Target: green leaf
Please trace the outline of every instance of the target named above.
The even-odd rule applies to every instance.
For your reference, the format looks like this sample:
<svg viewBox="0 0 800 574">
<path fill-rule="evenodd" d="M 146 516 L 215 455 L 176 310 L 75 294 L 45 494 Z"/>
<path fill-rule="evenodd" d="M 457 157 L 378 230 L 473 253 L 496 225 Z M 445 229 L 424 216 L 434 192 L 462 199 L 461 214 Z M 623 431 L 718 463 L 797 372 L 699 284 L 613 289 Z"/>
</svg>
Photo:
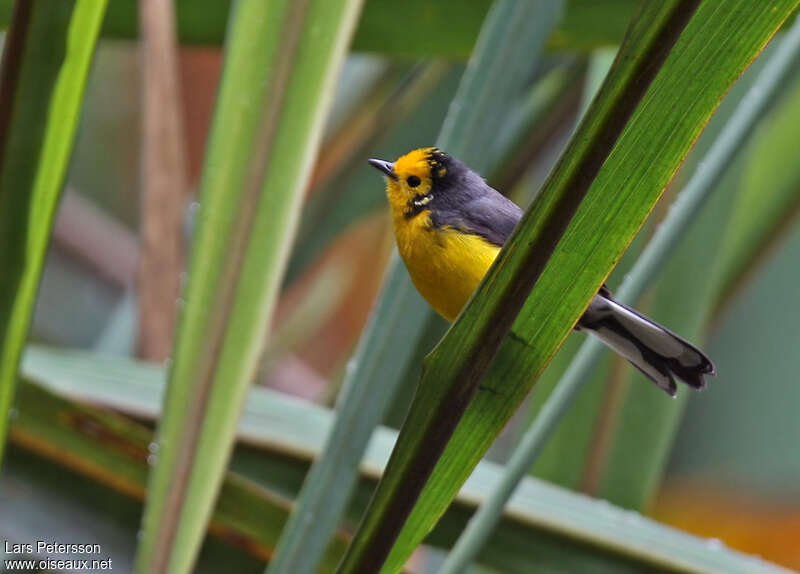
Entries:
<svg viewBox="0 0 800 574">
<path fill-rule="evenodd" d="M 358 13 L 358 0 L 311 0 L 307 2 L 244 0 L 237 3 L 231 17 L 225 61 L 201 185 L 197 232 L 194 242 L 189 275 L 163 417 L 158 430 L 158 459 L 150 480 L 142 540 L 137 558 L 137 572 L 188 572 L 192 568 L 229 458 L 237 421 L 266 336 L 314 155 L 318 146 L 332 87 Z"/>
<path fill-rule="evenodd" d="M 717 542 L 698 539 L 637 515 L 532 478 L 525 479 L 508 505 L 501 524 L 480 557 L 482 562 L 503 572 L 527 574 L 533 562 L 542 570 L 608 572 L 670 571 L 675 572 L 780 572 L 784 570 L 720 546 Z M 90 475 L 109 461 L 116 461 L 127 469 L 143 466 L 148 444 L 140 425 L 94 407 L 74 405 L 51 394 L 100 405 L 147 419 L 157 418 L 165 385 L 165 371 L 158 366 L 79 351 L 30 346 L 25 355 L 22 374 L 29 382 L 22 389 L 37 387 L 20 406 L 21 427 L 36 432 L 41 444 L 52 442 L 62 448 L 42 449 L 20 444 L 57 461 L 61 452 L 74 459 L 70 466 Z M 335 412 L 261 387 L 252 387 L 239 428 L 240 440 L 263 450 L 238 451 L 233 464 L 272 490 L 293 494 L 299 490 L 308 463 L 319 455 L 334 422 Z M 438 547 L 450 547 L 474 510 L 498 484 L 503 468 L 486 461 L 479 464 L 438 526 L 425 541 Z M 214 519 L 240 539 L 268 545 L 274 528 L 250 511 L 270 501 L 251 497 L 259 491 L 244 489 L 237 508 L 226 500 L 232 491 L 223 489 L 218 508 L 231 508 L 231 513 L 215 513 Z M 359 488 L 359 507 L 363 507 L 385 466 L 398 434 L 393 430 L 377 428 L 361 465 L 362 481 Z M 94 425 L 80 426 L 68 422 L 92 412 Z M 47 411 L 49 403 L 63 405 L 63 410 Z M 34 416 L 42 408 L 49 416 Z M 265 512 L 269 515 L 278 512 L 278 507 Z M 112 475 L 128 476 L 124 470 Z M 342 551 L 338 544 L 330 553 Z"/>
<path fill-rule="evenodd" d="M 407 343 L 415 340 L 431 313 L 415 290 L 404 267 L 395 253 L 377 306 L 363 335 L 345 381 L 336 423 L 320 459 L 312 468 L 274 560 L 267 572 L 305 573 L 313 572 L 315 564 L 342 515 L 358 477 L 357 466 L 373 430 L 380 422 L 398 387 L 400 377 L 414 348 Z M 523 0 L 515 2 L 498 2 L 489 14 L 472 59 L 463 77 L 439 137 L 438 145 L 467 161 L 478 163 L 487 156 L 485 138 L 497 133 L 504 117 L 523 92 L 535 60 L 558 17 L 558 11 L 540 3 Z M 336 498 L 331 500 L 329 492 L 337 492 Z"/>
<path fill-rule="evenodd" d="M 646 217 L 725 92 L 798 3 L 792 0 L 768 6 L 737 0 L 696 4 L 679 2 L 648 4 L 632 25 L 609 76 L 579 130 L 542 191 L 466 309 L 431 356 L 387 471 L 340 570 L 346 572 L 378 568 L 399 534 L 385 567 L 388 572 L 399 568 L 436 521 L 472 469 L 524 397 Z M 523 310 L 487 379 L 482 384 L 487 390 L 477 392 L 477 385 L 521 306 Z M 647 94 L 620 139 L 616 141 L 645 88 Z M 648 85 L 666 58 L 666 64 L 648 90 Z M 562 239 L 562 235 L 574 212 L 578 212 Z M 680 33 L 680 40 L 670 54 L 669 50 Z"/>
<path fill-rule="evenodd" d="M 0 342 L 0 461 L 7 432 L 8 412 L 12 404 L 19 361 L 28 332 L 53 220 L 70 157 L 87 77 L 106 4 L 106 0 L 80 0 L 53 4 L 45 0 L 17 3 L 12 27 L 6 39 L 3 53 L 0 104 L 0 219 Z"/>
</svg>

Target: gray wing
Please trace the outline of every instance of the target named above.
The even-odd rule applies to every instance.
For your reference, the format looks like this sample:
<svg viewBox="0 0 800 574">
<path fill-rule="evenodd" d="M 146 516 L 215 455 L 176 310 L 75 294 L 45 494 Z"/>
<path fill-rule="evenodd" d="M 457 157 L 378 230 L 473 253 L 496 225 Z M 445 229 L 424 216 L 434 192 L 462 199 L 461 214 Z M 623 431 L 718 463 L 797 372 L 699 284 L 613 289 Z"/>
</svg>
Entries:
<svg viewBox="0 0 800 574">
<path fill-rule="evenodd" d="M 469 191 L 465 193 L 451 193 L 445 202 L 438 205 L 433 218 L 434 225 L 439 226 L 447 225 L 465 232 L 480 236 L 498 247 L 502 246 L 522 217 L 522 210 L 513 202 L 480 180 L 480 184 L 471 181 L 469 187 L 461 188 Z"/>
<path fill-rule="evenodd" d="M 513 202 L 493 189 L 494 194 L 481 197 L 470 202 L 465 206 L 467 221 L 471 230 L 497 246 L 502 246 L 511 234 L 522 217 L 522 210 Z"/>
</svg>

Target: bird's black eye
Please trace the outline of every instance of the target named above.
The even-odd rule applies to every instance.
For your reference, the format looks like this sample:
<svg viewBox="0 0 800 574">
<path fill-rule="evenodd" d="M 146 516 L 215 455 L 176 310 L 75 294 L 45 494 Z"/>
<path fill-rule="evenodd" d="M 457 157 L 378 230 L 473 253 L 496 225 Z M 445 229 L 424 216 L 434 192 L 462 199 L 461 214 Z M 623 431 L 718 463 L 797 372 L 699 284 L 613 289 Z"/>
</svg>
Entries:
<svg viewBox="0 0 800 574">
<path fill-rule="evenodd" d="M 421 181 L 419 177 L 412 175 L 407 178 L 407 182 L 409 186 L 410 187 L 414 188 L 420 185 Z"/>
</svg>

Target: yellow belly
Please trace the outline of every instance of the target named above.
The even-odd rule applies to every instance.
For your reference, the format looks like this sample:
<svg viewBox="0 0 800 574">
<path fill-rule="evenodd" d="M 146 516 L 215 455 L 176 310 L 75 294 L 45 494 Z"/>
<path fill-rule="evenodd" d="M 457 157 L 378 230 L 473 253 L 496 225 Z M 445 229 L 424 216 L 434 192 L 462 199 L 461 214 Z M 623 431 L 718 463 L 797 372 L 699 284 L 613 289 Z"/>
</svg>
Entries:
<svg viewBox="0 0 800 574">
<path fill-rule="evenodd" d="M 500 249 L 478 236 L 461 233 L 449 228 L 436 229 L 431 226 L 428 211 L 410 219 L 395 219 L 395 232 L 399 251 L 417 289 L 433 308 L 448 321 L 453 321 L 466 303 L 493 262 Z"/>
</svg>

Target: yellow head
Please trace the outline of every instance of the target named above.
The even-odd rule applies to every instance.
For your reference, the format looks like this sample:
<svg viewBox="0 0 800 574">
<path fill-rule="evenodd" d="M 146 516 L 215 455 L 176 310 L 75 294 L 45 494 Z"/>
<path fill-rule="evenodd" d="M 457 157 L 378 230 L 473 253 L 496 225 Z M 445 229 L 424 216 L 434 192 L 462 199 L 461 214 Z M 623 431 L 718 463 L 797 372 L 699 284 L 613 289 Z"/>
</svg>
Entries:
<svg viewBox="0 0 800 574">
<path fill-rule="evenodd" d="M 447 156 L 437 148 L 428 147 L 414 150 L 399 158 L 393 163 L 375 159 L 370 159 L 368 163 L 385 174 L 387 182 L 387 195 L 394 215 L 398 216 L 417 211 L 421 201 L 423 206 L 435 186 L 435 182 L 442 179 L 447 174 L 446 162 Z"/>
</svg>

